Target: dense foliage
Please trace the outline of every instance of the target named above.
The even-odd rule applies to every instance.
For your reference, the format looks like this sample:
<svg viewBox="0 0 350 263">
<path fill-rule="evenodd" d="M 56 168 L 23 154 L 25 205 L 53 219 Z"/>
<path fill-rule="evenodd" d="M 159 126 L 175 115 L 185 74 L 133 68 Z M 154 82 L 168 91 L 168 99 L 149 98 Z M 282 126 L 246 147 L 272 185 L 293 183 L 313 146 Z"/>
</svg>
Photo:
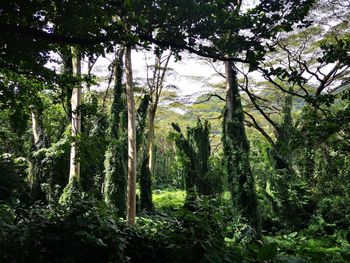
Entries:
<svg viewBox="0 0 350 263">
<path fill-rule="evenodd" d="M 225 1 L 221 0 L 98 0 L 90 1 L 20 0 L 0 3 L 0 262 L 7 262 L 226 262 L 348 262 L 350 254 L 350 13 L 350 1 L 298 0 Z M 171 66 L 180 61 L 191 64 L 183 50 L 204 58 L 225 81 L 213 84 L 206 77 L 198 78 L 210 88 L 208 92 L 192 95 L 190 100 L 179 91 L 178 83 L 168 80 L 168 74 L 176 75 Z M 133 78 L 132 62 L 139 63 L 130 49 L 144 52 L 146 63 L 144 78 Z M 102 60 L 111 62 L 104 70 L 100 70 Z M 154 64 L 150 64 L 147 56 L 154 58 Z"/>
</svg>

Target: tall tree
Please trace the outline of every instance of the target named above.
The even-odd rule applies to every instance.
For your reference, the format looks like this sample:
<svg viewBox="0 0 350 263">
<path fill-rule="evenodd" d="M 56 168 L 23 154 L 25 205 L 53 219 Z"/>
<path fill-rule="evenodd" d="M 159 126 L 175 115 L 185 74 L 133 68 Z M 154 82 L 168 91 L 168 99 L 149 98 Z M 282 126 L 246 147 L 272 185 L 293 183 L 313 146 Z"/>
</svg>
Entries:
<svg viewBox="0 0 350 263">
<path fill-rule="evenodd" d="M 119 216 L 126 216 L 127 177 L 127 120 L 125 89 L 122 81 L 124 69 L 124 65 L 123 61 L 124 55 L 124 48 L 121 48 L 117 51 L 114 63 L 114 80 L 113 101 L 111 107 L 111 113 L 109 127 L 109 131 L 110 143 L 106 152 L 105 167 L 104 194 L 104 199 L 106 203 L 111 205 L 116 208 Z"/>
<path fill-rule="evenodd" d="M 159 101 L 164 84 L 166 74 L 168 67 L 169 62 L 172 55 L 171 53 L 164 56 L 162 56 L 162 52 L 159 51 L 156 55 L 155 59 L 155 63 L 153 67 L 153 72 L 152 77 L 148 78 L 147 82 L 150 94 L 150 103 L 148 113 L 147 134 L 147 138 L 145 152 L 145 157 L 142 166 L 144 169 L 141 170 L 140 179 L 140 206 L 141 210 L 149 211 L 153 211 L 152 194 L 152 181 L 154 158 L 154 142 L 155 138 L 154 133 L 154 127 L 156 114 Z"/>
<path fill-rule="evenodd" d="M 132 70 L 131 54 L 132 46 L 128 45 L 125 52 L 125 63 L 126 85 L 127 102 L 128 116 L 128 180 L 127 203 L 127 220 L 128 224 L 132 225 L 135 223 L 136 215 L 136 172 L 137 160 L 136 137 L 136 128 L 135 107 Z"/>
<path fill-rule="evenodd" d="M 38 152 L 48 146 L 48 142 L 45 133 L 43 125 L 43 104 L 38 97 L 36 105 L 31 105 L 31 109 L 32 131 L 34 144 L 33 147 L 33 153 L 30 158 L 29 158 L 31 162 L 30 177 L 29 176 L 31 187 L 31 197 L 32 201 L 40 200 L 44 199 L 44 195 L 40 185 L 45 182 L 45 169 L 41 166 L 43 166 L 43 154 L 38 154 Z"/>
<path fill-rule="evenodd" d="M 261 228 L 260 215 L 258 209 L 258 205 L 253 174 L 252 173 L 249 160 L 249 143 L 246 134 L 244 124 L 244 114 L 240 96 L 237 78 L 237 71 L 234 64 L 231 62 L 225 62 L 226 82 L 226 104 L 224 120 L 223 142 L 226 166 L 228 175 L 228 183 L 234 207 L 238 213 L 248 220 L 248 223 L 256 229 L 258 236 L 260 235 Z"/>
<path fill-rule="evenodd" d="M 80 176 L 80 172 L 79 149 L 79 136 L 81 132 L 81 108 L 80 110 L 81 102 L 82 90 L 80 85 L 80 81 L 79 79 L 74 87 L 72 92 L 71 105 L 72 114 L 71 121 L 71 128 L 73 141 L 71 145 L 70 165 L 69 180 L 75 179 L 79 182 Z M 71 47 L 72 56 L 73 76 L 80 78 L 81 74 L 81 55 L 79 51 L 76 47 Z"/>
</svg>

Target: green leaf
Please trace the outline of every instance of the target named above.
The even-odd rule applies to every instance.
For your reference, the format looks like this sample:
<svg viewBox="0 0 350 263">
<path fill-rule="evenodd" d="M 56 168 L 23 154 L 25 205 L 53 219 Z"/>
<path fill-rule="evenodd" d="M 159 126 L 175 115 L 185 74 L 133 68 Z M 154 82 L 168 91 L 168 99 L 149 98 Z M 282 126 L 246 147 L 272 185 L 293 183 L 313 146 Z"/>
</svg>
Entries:
<svg viewBox="0 0 350 263">
<path fill-rule="evenodd" d="M 258 261 L 263 262 L 263 261 L 272 259 L 276 256 L 277 252 L 277 244 L 275 243 L 269 243 L 271 244 L 267 244 L 260 248 L 259 252 L 258 250 L 257 259 Z"/>
</svg>

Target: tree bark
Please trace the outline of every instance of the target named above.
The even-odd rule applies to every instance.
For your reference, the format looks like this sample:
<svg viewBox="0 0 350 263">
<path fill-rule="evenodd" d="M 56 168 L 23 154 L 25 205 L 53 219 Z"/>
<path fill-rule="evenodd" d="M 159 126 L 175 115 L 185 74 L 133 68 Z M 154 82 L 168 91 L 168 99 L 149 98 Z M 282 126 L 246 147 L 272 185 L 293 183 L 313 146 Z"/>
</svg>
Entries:
<svg viewBox="0 0 350 263">
<path fill-rule="evenodd" d="M 244 124 L 244 114 L 238 87 L 237 73 L 233 62 L 225 62 L 226 78 L 226 106 L 224 124 L 223 142 L 226 168 L 228 176 L 228 183 L 234 208 L 246 219 L 251 226 L 255 228 L 258 238 L 261 234 L 261 225 L 257 199 L 253 174 L 252 173 L 249 160 L 249 143 L 246 134 Z"/>
<path fill-rule="evenodd" d="M 152 102 L 149 112 L 148 131 L 147 140 L 145 153 L 145 157 L 143 161 L 141 172 L 140 183 L 140 194 L 141 192 L 140 201 L 140 210 L 150 211 L 149 212 L 153 210 L 152 195 L 152 176 L 153 158 L 154 136 L 154 130 L 155 106 Z"/>
<path fill-rule="evenodd" d="M 81 114 L 80 110 L 82 91 L 80 86 L 76 85 L 73 89 L 71 100 L 72 118 L 71 116 L 72 133 L 71 133 L 73 140 L 71 147 L 70 162 L 70 169 L 69 178 L 71 181 L 74 177 L 78 182 L 80 178 L 80 167 L 79 152 L 79 148 L 78 137 L 81 132 Z M 79 77 L 81 74 L 81 55 L 77 48 L 73 47 L 71 48 L 72 58 L 73 72 L 73 76 Z"/>
<path fill-rule="evenodd" d="M 131 46 L 126 46 L 125 61 L 126 85 L 127 100 L 128 118 L 128 180 L 127 203 L 127 223 L 130 225 L 134 225 L 136 216 L 136 168 L 137 160 L 136 137 L 136 128 L 135 111 L 135 107 L 133 87 L 132 67 L 131 60 Z"/>
<path fill-rule="evenodd" d="M 148 129 L 147 148 L 147 152 L 148 164 L 147 169 L 148 169 L 150 174 L 152 174 L 153 170 L 154 158 L 153 154 L 154 144 L 154 126 L 156 110 L 157 105 L 151 105 L 149 115 L 149 125 Z"/>
<path fill-rule="evenodd" d="M 225 124 L 224 125 L 225 130 L 227 133 L 227 123 L 232 121 L 233 115 L 233 84 L 236 77 L 235 72 L 236 71 L 231 70 L 231 63 L 228 61 L 225 62 L 226 83 L 226 90 L 225 88 L 226 96 L 226 106 L 224 120 Z"/>
<path fill-rule="evenodd" d="M 117 51 L 116 55 L 114 73 L 114 82 L 115 80 L 113 101 L 111 107 L 111 114 L 109 128 L 110 143 L 106 152 L 105 167 L 105 175 L 103 189 L 104 200 L 108 204 L 116 208 L 118 216 L 125 217 L 126 213 L 127 195 L 127 135 L 127 130 L 126 115 L 127 107 L 126 103 L 125 92 L 122 81 L 124 69 L 123 58 L 124 60 L 124 48 L 122 48 Z"/>
<path fill-rule="evenodd" d="M 43 126 L 42 115 L 43 110 L 42 105 L 33 105 L 31 110 L 32 124 L 32 129 L 33 137 L 34 141 L 33 154 L 31 154 L 29 159 L 31 164 L 30 167 L 30 174 L 29 178 L 30 186 L 30 194 L 32 202 L 39 200 L 45 200 L 46 196 L 41 187 L 41 184 L 45 182 L 45 177 L 47 176 L 47 172 L 43 166 L 42 162 L 45 156 L 42 154 L 34 154 L 34 152 L 38 153 L 37 151 L 44 148 L 48 146 L 47 143 L 47 139 L 45 135 Z"/>
<path fill-rule="evenodd" d="M 39 124 L 39 120 L 38 111 L 37 109 L 33 109 L 31 113 L 32 121 L 32 127 L 34 142 L 35 146 L 37 146 L 40 141 L 40 134 L 41 130 Z"/>
</svg>

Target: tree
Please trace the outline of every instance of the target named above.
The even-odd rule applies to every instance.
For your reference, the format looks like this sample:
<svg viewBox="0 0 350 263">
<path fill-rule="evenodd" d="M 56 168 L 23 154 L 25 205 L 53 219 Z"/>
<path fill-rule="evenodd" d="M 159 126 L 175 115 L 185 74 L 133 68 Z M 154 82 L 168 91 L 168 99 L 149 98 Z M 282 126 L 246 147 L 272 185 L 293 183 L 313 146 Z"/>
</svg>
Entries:
<svg viewBox="0 0 350 263">
<path fill-rule="evenodd" d="M 224 120 L 223 142 L 225 163 L 228 175 L 228 183 L 234 207 L 238 213 L 247 219 L 248 223 L 256 229 L 258 236 L 260 236 L 261 226 L 260 217 L 256 194 L 254 179 L 251 169 L 249 159 L 249 143 L 246 136 L 244 125 L 244 115 L 239 90 L 237 78 L 237 72 L 233 63 L 231 62 L 225 62 L 226 80 L 226 104 Z"/>
<path fill-rule="evenodd" d="M 80 110 L 82 93 L 81 89 L 80 84 L 76 84 L 73 89 L 71 101 L 72 119 L 71 118 L 72 131 L 72 135 L 73 141 L 71 146 L 70 165 L 69 180 L 75 180 L 80 181 L 80 172 L 79 149 L 79 138 L 81 131 L 81 108 Z M 79 51 L 78 51 L 76 47 L 72 47 L 72 54 L 73 76 L 79 78 L 81 75 L 81 55 Z"/>
<path fill-rule="evenodd" d="M 127 203 L 127 218 L 128 224 L 132 225 L 135 223 L 136 211 L 136 167 L 137 163 L 136 134 L 136 128 L 135 107 L 133 87 L 132 67 L 131 60 L 131 47 L 130 45 L 126 47 L 125 56 L 125 62 L 126 84 L 127 105 L 128 113 L 128 180 Z"/>
<path fill-rule="evenodd" d="M 149 89 L 150 99 L 150 103 L 148 113 L 147 135 L 147 139 L 145 151 L 145 157 L 144 157 L 141 171 L 140 184 L 140 206 L 141 210 L 151 211 L 153 210 L 152 197 L 152 176 L 154 172 L 153 163 L 154 165 L 154 142 L 155 138 L 154 131 L 154 127 L 156 114 L 159 101 L 163 87 L 164 87 L 165 75 L 168 70 L 168 64 L 172 55 L 171 52 L 167 55 L 163 56 L 161 51 L 158 52 L 160 53 L 156 53 L 155 63 L 153 69 L 152 77 L 147 79 L 147 85 Z"/>
<path fill-rule="evenodd" d="M 127 177 L 128 172 L 127 169 L 127 123 L 125 89 L 123 86 L 122 80 L 124 69 L 123 56 L 124 58 L 124 48 L 120 48 L 116 53 L 116 56 L 114 62 L 114 80 L 113 101 L 111 107 L 111 113 L 109 125 L 109 131 L 110 143 L 106 152 L 105 165 L 104 194 L 104 199 L 106 203 L 116 208 L 119 216 L 126 216 Z"/>
<path fill-rule="evenodd" d="M 218 186 L 218 182 L 222 184 L 224 182 L 219 178 L 215 177 L 213 164 L 210 160 L 211 151 L 210 140 L 210 126 L 208 121 L 203 121 L 198 118 L 195 127 L 187 127 L 186 137 L 182 132 L 178 124 L 172 123 L 172 126 L 175 131 L 171 133 L 171 137 L 174 141 L 183 167 L 185 171 L 185 181 L 186 197 L 185 206 L 192 207 L 193 201 L 197 199 L 197 195 L 204 196 L 213 196 L 221 192 L 222 188 L 222 185 Z M 220 174 L 221 178 L 224 175 Z"/>
<path fill-rule="evenodd" d="M 34 154 L 31 155 L 31 169 L 29 180 L 30 178 L 31 190 L 31 197 L 32 201 L 41 200 L 46 199 L 41 188 L 41 184 L 45 182 L 45 169 L 43 169 L 43 159 L 44 159 L 42 154 L 35 154 L 37 152 L 49 146 L 44 129 L 43 124 L 43 103 L 39 97 L 36 101 L 36 105 L 31 105 L 31 109 L 32 131 L 34 144 L 33 147 Z"/>
</svg>

